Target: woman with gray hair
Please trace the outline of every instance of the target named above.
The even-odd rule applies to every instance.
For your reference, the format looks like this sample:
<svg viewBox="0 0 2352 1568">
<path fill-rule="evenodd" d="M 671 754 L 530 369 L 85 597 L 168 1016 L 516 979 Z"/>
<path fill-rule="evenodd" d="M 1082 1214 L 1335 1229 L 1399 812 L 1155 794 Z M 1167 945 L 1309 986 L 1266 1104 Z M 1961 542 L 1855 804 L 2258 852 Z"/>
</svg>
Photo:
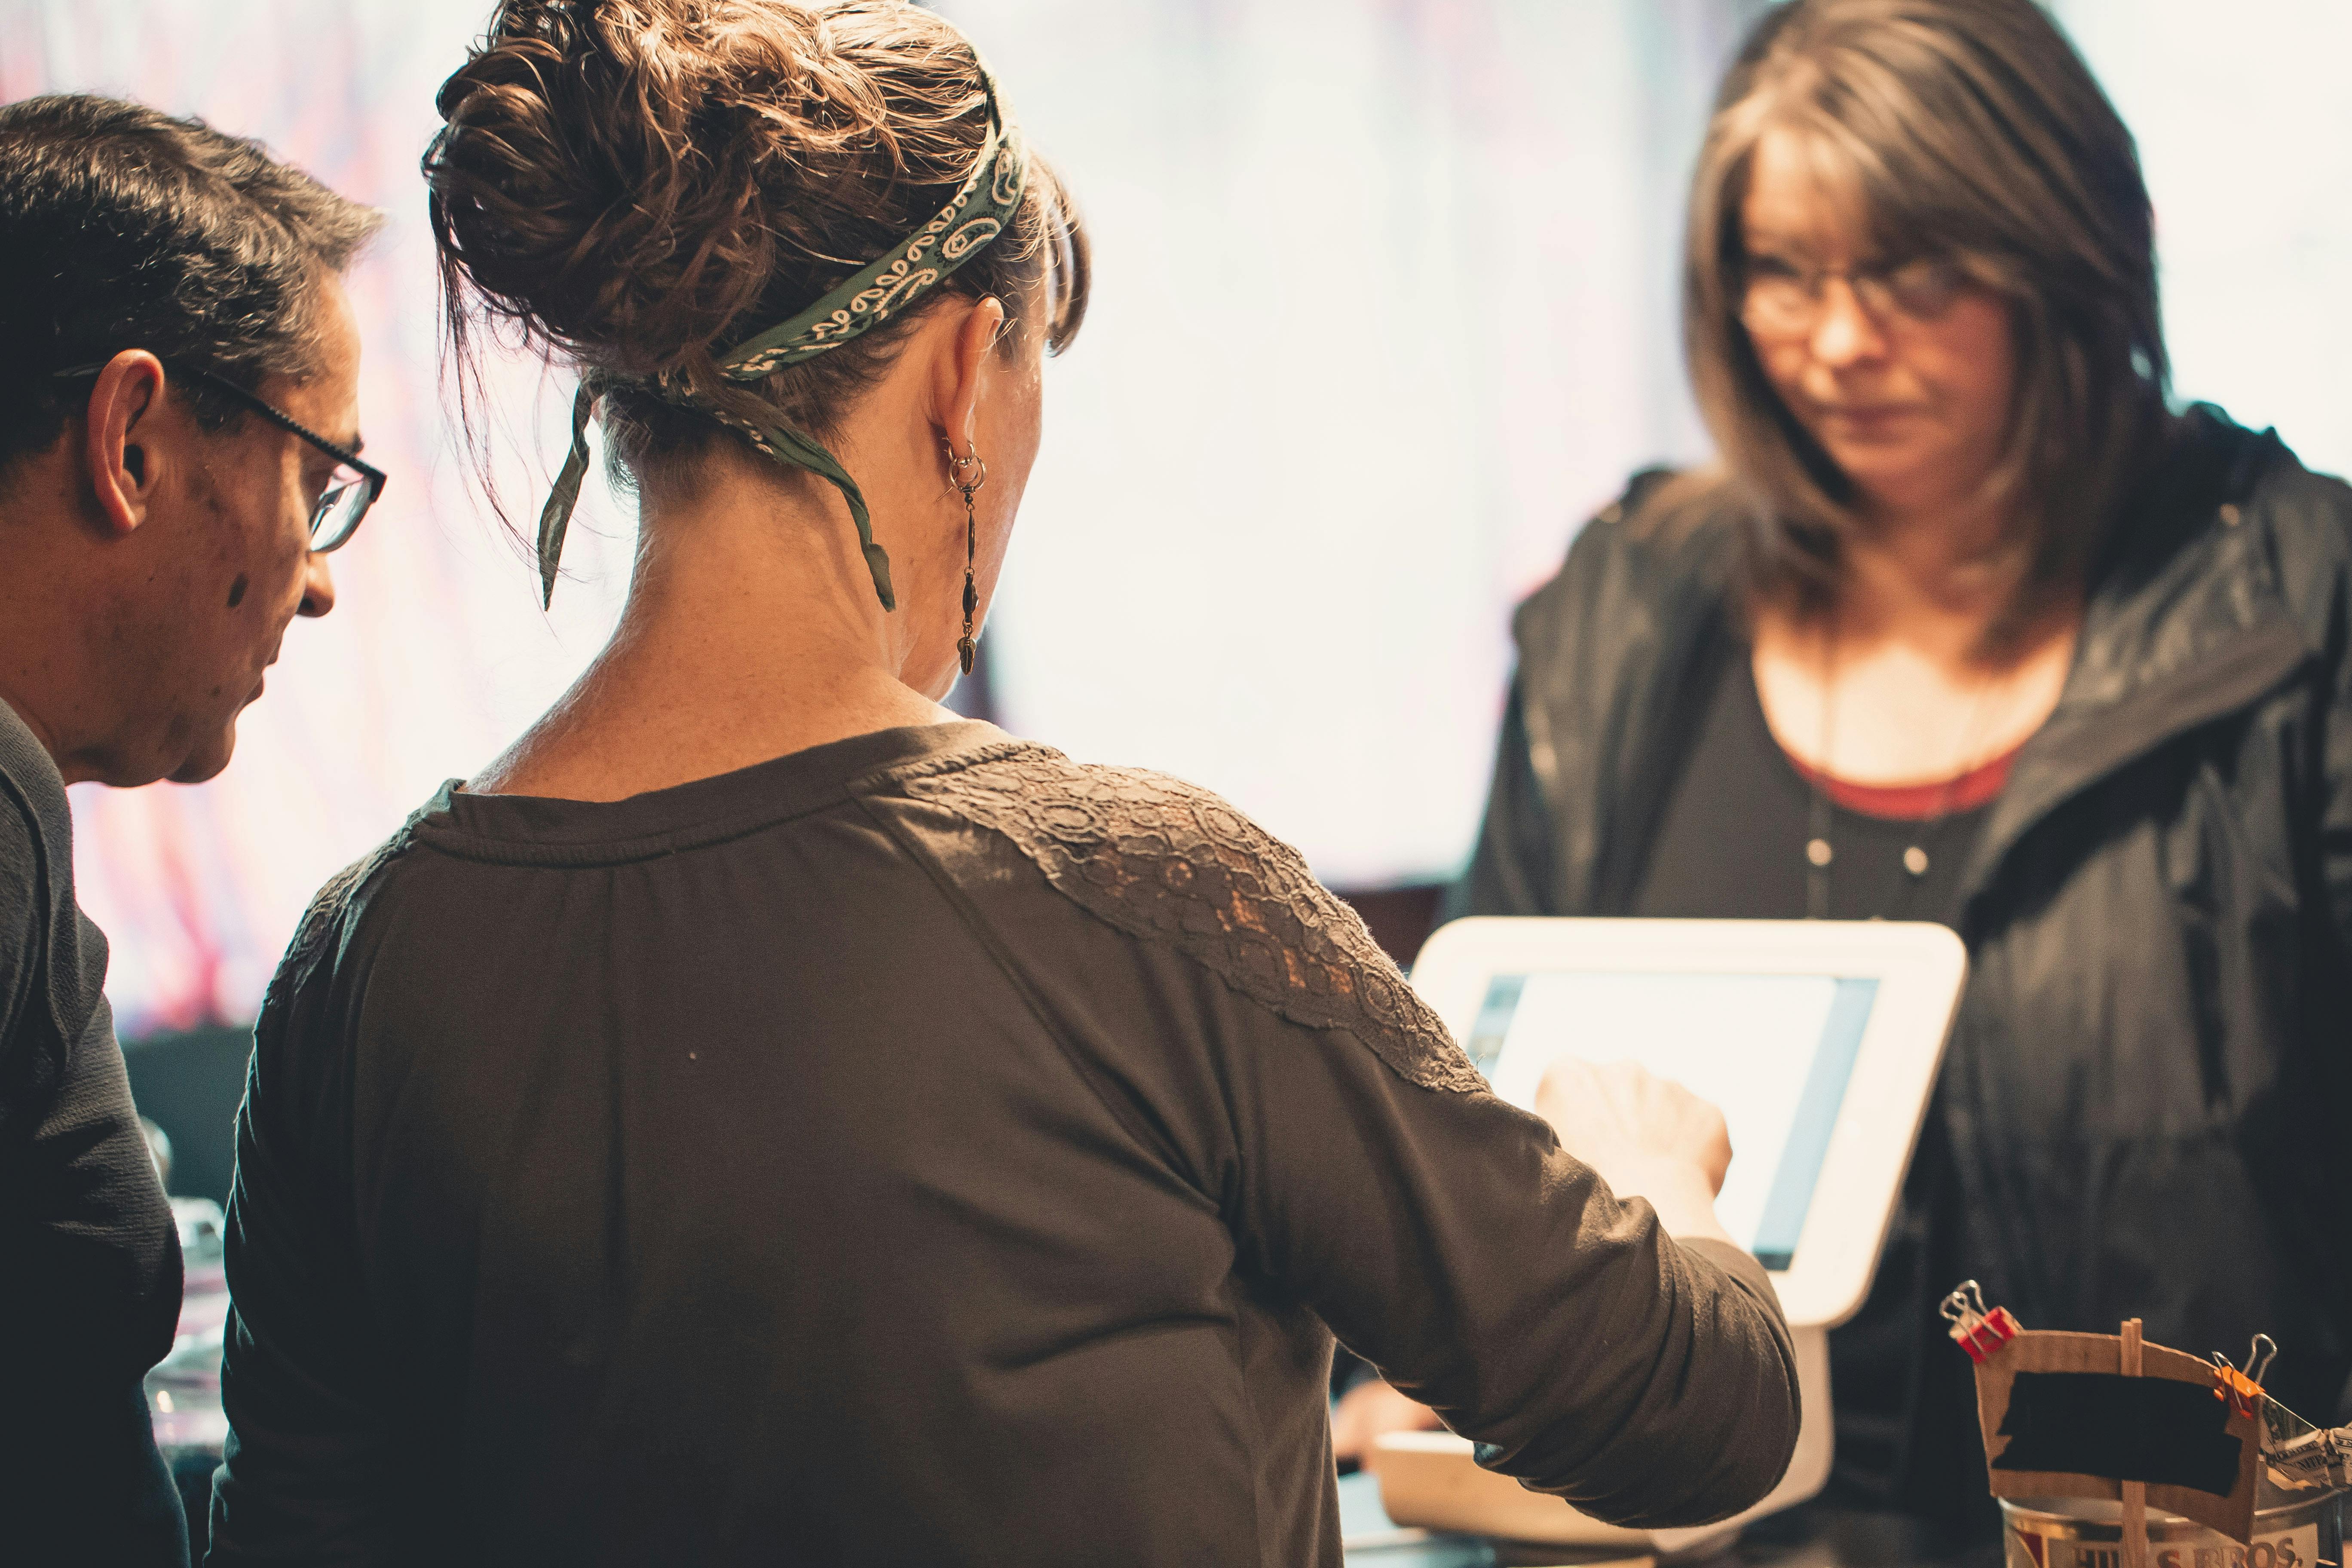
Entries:
<svg viewBox="0 0 2352 1568">
<path fill-rule="evenodd" d="M 1454 909 L 1477 913 L 1934 920 L 1969 942 L 1973 973 L 1900 1219 L 1863 1317 L 1832 1337 L 1842 1478 L 1869 1497 L 1948 1514 L 1985 1509 L 1966 1360 L 1941 1340 L 1933 1297 L 1966 1274 L 2033 1327 L 2106 1331 L 2137 1315 L 2152 1339 L 2200 1351 L 2277 1336 L 2273 1394 L 2315 1418 L 2332 1412 L 2352 1362 L 2352 1223 L 2328 1155 L 2352 1116 L 2352 491 L 2210 406 L 2168 404 L 2149 205 L 2131 137 L 2071 44 L 2032 0 L 1797 0 L 1766 17 L 1728 74 L 1705 143 L 1689 208 L 1685 320 L 1691 372 L 1721 463 L 1699 473 L 1645 475 L 1580 533 L 1559 574 L 1517 613 L 1519 664 L 1486 823 Z"/>
</svg>

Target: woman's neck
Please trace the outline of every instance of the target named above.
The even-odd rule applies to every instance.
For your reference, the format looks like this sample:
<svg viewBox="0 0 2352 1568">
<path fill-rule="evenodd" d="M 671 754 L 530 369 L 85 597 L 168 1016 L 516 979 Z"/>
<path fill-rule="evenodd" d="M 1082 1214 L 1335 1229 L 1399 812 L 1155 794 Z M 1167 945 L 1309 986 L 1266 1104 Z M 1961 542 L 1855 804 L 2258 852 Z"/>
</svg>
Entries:
<svg viewBox="0 0 2352 1568">
<path fill-rule="evenodd" d="M 625 608 L 610 643 L 556 706 L 468 786 L 479 792 L 613 800 L 718 774 L 817 745 L 886 728 L 937 722 L 951 716 L 899 678 L 907 660 L 905 616 L 882 612 L 846 517 L 833 515 L 815 484 L 724 471 L 688 490 L 647 489 L 638 562 Z"/>
<path fill-rule="evenodd" d="M 1780 746 L 1804 764 L 1852 784 L 1897 786 L 1946 783 L 2024 742 L 2054 711 L 2071 667 L 2076 616 L 2053 615 L 1989 649 L 1990 637 L 2014 600 L 2021 569 L 2000 515 L 1876 515 L 1850 541 L 1834 610 L 1826 623 L 1759 606 L 1751 666 L 1768 723 Z"/>
<path fill-rule="evenodd" d="M 1834 615 L 1839 639 L 1865 643 L 1893 641 L 1909 645 L 1931 658 L 1958 666 L 1980 659 L 1990 634 L 2014 600 L 2027 565 L 2016 547 L 2012 515 L 2006 508 L 1980 503 L 1927 509 L 1874 508 L 1864 513 L 1863 527 L 1847 538 Z"/>
</svg>

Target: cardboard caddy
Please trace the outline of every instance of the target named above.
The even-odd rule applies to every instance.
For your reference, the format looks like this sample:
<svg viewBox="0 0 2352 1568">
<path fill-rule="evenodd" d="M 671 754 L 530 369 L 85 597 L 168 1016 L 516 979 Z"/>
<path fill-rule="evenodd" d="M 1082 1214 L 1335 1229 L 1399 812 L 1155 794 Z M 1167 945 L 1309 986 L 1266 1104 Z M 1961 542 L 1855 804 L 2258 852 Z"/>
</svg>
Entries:
<svg viewBox="0 0 2352 1568">
<path fill-rule="evenodd" d="M 2136 1373 L 2127 1368 L 2124 1336 L 2025 1330 L 1983 1356 L 1976 1369 L 1979 1412 L 1993 1496 L 2011 1499 L 2082 1498 L 2129 1502 L 2141 1492 L 2145 1506 L 2193 1521 L 2242 1545 L 2252 1536 L 2262 1429 L 2260 1393 L 2242 1403 L 2225 1396 L 2212 1363 L 2164 1346 L 2134 1343 L 2140 1363 Z"/>
</svg>

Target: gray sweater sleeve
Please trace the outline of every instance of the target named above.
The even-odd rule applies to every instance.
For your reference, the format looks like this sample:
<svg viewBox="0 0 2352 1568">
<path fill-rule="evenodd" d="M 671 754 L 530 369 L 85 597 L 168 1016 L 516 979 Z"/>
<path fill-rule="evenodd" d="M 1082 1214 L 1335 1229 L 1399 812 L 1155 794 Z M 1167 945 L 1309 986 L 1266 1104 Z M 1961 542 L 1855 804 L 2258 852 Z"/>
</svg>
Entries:
<svg viewBox="0 0 2352 1568">
<path fill-rule="evenodd" d="M 172 1349 L 183 1285 L 176 1227 L 138 1119 L 103 990 L 107 943 L 73 900 L 70 816 L 62 778 L 11 709 L 0 702 L 0 1561 L 184 1564 L 186 1531 L 170 1478 L 155 1447 L 141 1378 Z"/>
</svg>

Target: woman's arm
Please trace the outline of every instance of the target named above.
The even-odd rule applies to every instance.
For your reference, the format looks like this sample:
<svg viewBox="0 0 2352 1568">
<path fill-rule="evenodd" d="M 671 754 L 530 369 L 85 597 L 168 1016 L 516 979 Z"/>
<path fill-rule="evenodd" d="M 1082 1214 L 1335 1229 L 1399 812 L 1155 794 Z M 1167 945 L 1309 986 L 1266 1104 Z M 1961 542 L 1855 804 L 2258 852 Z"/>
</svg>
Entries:
<svg viewBox="0 0 2352 1568">
<path fill-rule="evenodd" d="M 1519 679 L 1514 679 L 1507 697 L 1486 808 L 1467 868 L 1444 897 L 1441 921 L 1473 915 L 1547 915 L 1558 913 L 1547 893 L 1553 875 L 1553 850 L 1550 824 L 1529 752 Z"/>
<path fill-rule="evenodd" d="M 1715 1215 L 1714 1203 L 1732 1155 L 1727 1128 L 1719 1110 L 1626 1062 L 1598 1066 L 1565 1058 L 1548 1072 L 1537 1097 L 1538 1109 L 1573 1155 L 1593 1169 L 1620 1198 L 1638 1194 L 1649 1202 L 1667 1233 L 1684 1243 L 1707 1239 L 1737 1249 Z M 1374 1375 L 1348 1391 L 1332 1412 L 1332 1443 L 1336 1458 L 1361 1459 L 1387 1432 L 1439 1426 L 1437 1413 Z"/>
<path fill-rule="evenodd" d="M 1780 1479 L 1794 1447 L 1800 1416 L 1793 1349 L 1763 1270 L 1719 1238 L 1675 1242 L 1645 1200 L 1620 1203 L 1592 1169 L 1565 1153 L 1547 1123 L 1481 1092 L 1412 1082 L 1349 1030 L 1303 1030 L 1236 997 L 1223 1022 L 1223 1066 L 1234 1112 L 1240 1241 L 1249 1265 L 1296 1290 L 1347 1343 L 1458 1432 L 1489 1446 L 1483 1461 L 1605 1520 L 1634 1525 L 1693 1524 L 1727 1516 L 1757 1501 Z"/>
<path fill-rule="evenodd" d="M 1763 1270 L 1727 1245 L 1672 1240 L 1647 1203 L 1620 1204 L 1592 1169 L 1566 1154 L 1546 1121 L 1502 1103 L 1351 912 L 1318 884 L 1301 859 L 1215 796 L 1160 775 L 1077 766 L 1048 752 L 1024 752 L 908 778 L 908 794 L 937 805 L 906 823 L 906 842 L 935 858 L 944 884 L 972 899 L 973 927 L 1019 970 L 1034 1007 L 1137 1138 L 1215 1205 L 1235 1245 L 1235 1272 L 1311 1309 L 1345 1342 L 1463 1434 L 1493 1445 L 1486 1462 L 1612 1521 L 1689 1525 L 1727 1516 L 1759 1500 L 1785 1471 L 1799 1427 L 1793 1349 Z M 998 834 L 1034 868 L 1013 870 Z M 1074 920 L 1052 905 L 1060 899 L 1097 917 Z"/>
<path fill-rule="evenodd" d="M 226 1238 L 227 1279 L 235 1302 L 226 1323 L 221 1391 L 231 1430 L 214 1494 L 208 1563 L 388 1564 L 398 1562 L 390 1499 L 395 1458 L 381 1405 L 391 1366 L 362 1286 L 352 1219 L 342 1021 L 321 954 L 340 910 L 332 885 L 306 920 L 265 1002 L 236 1128 L 236 1155 Z"/>
<path fill-rule="evenodd" d="M 2339 952 L 2352 952 L 2352 645 L 2340 651 L 2334 671 L 2332 700 L 2326 709 L 2322 766 L 2324 790 L 2319 835 L 2326 896 Z"/>
<path fill-rule="evenodd" d="M 1486 806 L 1469 865 L 1444 899 L 1442 920 L 1480 915 L 1539 916 L 1592 913 L 1566 885 L 1562 850 L 1570 848 L 1574 825 L 1558 822 L 1544 783 L 1559 763 L 1548 738 L 1530 725 L 1530 713 L 1559 692 L 1610 679 L 1586 654 L 1581 643 L 1597 630 L 1604 637 L 1624 630 L 1606 623 L 1611 587 L 1624 578 L 1625 521 L 1666 476 L 1663 469 L 1635 474 L 1623 496 L 1579 530 L 1558 573 L 1518 606 L 1511 620 L 1518 661 L 1507 691 Z"/>
</svg>

